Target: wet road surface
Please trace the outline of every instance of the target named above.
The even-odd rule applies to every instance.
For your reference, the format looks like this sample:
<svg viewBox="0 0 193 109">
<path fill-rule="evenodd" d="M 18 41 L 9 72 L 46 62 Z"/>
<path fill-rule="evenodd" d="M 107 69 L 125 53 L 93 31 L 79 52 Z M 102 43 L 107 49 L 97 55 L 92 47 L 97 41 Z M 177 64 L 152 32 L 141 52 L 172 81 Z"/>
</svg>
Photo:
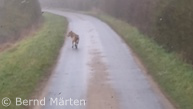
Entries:
<svg viewBox="0 0 193 109">
<path fill-rule="evenodd" d="M 69 24 L 69 30 L 71 30 L 78 34 L 80 38 L 80 42 L 77 50 L 71 48 L 71 42 L 70 38 L 66 38 L 66 40 L 61 52 L 58 62 L 51 78 L 49 85 L 45 92 L 46 100 L 46 106 L 42 107 L 42 109 L 173 109 L 173 107 L 165 97 L 160 93 L 159 89 L 153 86 L 149 78 L 139 66 L 135 60 L 133 55 L 131 51 L 121 38 L 107 25 L 101 21 L 93 17 L 85 15 L 66 12 L 59 10 L 44 10 L 52 13 L 67 17 Z M 82 106 L 69 105 L 69 102 L 64 106 L 57 106 L 56 103 L 52 102 L 52 107 L 50 104 L 50 98 L 56 98 L 66 100 L 71 98 L 80 100 L 85 98 L 86 102 L 86 106 L 82 105 Z"/>
</svg>

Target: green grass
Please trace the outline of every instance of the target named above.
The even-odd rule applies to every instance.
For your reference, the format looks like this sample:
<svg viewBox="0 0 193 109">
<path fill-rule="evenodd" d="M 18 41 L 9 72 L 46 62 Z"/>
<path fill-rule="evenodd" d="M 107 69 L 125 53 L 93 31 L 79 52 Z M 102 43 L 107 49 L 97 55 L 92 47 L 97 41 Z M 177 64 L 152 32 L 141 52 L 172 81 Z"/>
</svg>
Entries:
<svg viewBox="0 0 193 109">
<path fill-rule="evenodd" d="M 147 37 L 142 34 L 135 28 L 125 22 L 119 20 L 106 15 L 100 14 L 96 15 L 94 15 L 107 23 L 119 34 L 123 37 L 123 38 L 132 48 L 138 55 L 148 70 L 151 75 L 153 75 L 155 81 L 157 81 L 162 89 L 176 105 L 177 108 L 182 109 L 193 109 L 193 72 L 192 65 L 190 65 L 184 62 L 177 57 L 175 53 L 168 53 L 160 46 L 151 39 Z"/>
<path fill-rule="evenodd" d="M 20 109 L 24 107 L 19 107 L 15 106 L 15 99 L 16 97 L 20 97 L 23 99 L 27 99 L 29 98 L 41 79 L 45 74 L 50 72 L 48 70 L 52 67 L 56 60 L 58 56 L 60 49 L 63 44 L 64 40 L 64 33 L 66 32 L 67 28 L 67 22 L 65 18 L 58 16 L 46 13 L 44 16 L 45 21 L 43 26 L 34 36 L 30 36 L 17 43 L 15 46 L 1 53 L 0 54 L 0 100 L 4 97 L 8 97 L 12 100 L 12 105 L 5 109 Z M 0 104 L 0 109 L 4 109 L 6 108 L 1 105 Z"/>
</svg>

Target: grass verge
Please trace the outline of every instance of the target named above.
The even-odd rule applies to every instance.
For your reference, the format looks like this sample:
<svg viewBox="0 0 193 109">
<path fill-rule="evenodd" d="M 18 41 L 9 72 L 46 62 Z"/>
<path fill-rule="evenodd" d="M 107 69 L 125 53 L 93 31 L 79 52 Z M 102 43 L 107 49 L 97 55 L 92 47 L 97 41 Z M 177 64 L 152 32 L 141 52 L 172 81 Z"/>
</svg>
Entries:
<svg viewBox="0 0 193 109">
<path fill-rule="evenodd" d="M 114 18 L 113 17 L 102 14 L 94 14 L 94 16 L 95 16 L 107 23 L 119 34 L 120 34 L 123 38 L 128 44 L 138 55 L 148 70 L 148 71 L 154 78 L 154 80 L 158 82 L 161 88 L 169 97 L 176 105 L 177 108 L 182 109 L 193 109 L 193 70 L 192 65 L 190 65 L 184 62 L 177 57 L 175 53 L 169 53 L 164 50 L 164 49 L 151 39 L 150 38 L 145 36 L 138 31 L 138 30 L 127 23 Z"/>
<path fill-rule="evenodd" d="M 25 99 L 29 98 L 32 92 L 33 92 L 37 85 L 39 81 L 48 71 L 48 70 L 55 62 L 59 53 L 60 49 L 63 44 L 64 40 L 64 33 L 66 32 L 67 28 L 67 21 L 65 18 L 58 16 L 46 13 L 44 16 L 45 21 L 43 26 L 35 35 L 26 38 L 20 42 L 19 42 L 13 47 L 1 53 L 0 54 L 0 100 L 2 100 L 2 98 L 7 97 L 11 99 L 12 103 L 9 107 L 6 108 L 11 109 L 20 109 L 25 107 L 15 106 L 15 101 L 16 97 L 21 97 L 19 98 Z M 7 109 L 1 105 L 0 104 L 0 109 Z"/>
</svg>

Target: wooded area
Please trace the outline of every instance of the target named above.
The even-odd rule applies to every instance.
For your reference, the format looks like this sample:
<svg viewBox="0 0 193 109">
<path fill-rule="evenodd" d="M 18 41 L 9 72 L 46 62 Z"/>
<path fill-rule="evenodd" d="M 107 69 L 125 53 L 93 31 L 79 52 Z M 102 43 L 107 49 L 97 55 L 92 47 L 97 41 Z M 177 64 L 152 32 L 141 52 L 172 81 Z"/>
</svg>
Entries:
<svg viewBox="0 0 193 109">
<path fill-rule="evenodd" d="M 193 1 L 189 0 L 55 0 L 57 1 L 49 0 L 41 0 L 42 4 L 47 3 L 46 6 L 53 7 L 62 8 L 66 8 L 82 10 L 87 10 L 87 11 L 96 9 L 107 13 L 115 17 L 126 21 L 136 27 L 142 32 L 148 36 L 154 39 L 168 51 L 174 51 L 178 53 L 180 58 L 182 58 L 189 62 L 193 63 L 193 33 L 192 29 L 193 25 Z"/>
<path fill-rule="evenodd" d="M 23 29 L 30 28 L 30 26 L 39 20 L 39 19 L 41 15 L 41 9 L 38 0 L 0 0 L 1 5 L 0 8 L 0 43 L 5 43 L 11 41 L 17 40 L 19 38 L 20 34 L 20 33 Z"/>
</svg>

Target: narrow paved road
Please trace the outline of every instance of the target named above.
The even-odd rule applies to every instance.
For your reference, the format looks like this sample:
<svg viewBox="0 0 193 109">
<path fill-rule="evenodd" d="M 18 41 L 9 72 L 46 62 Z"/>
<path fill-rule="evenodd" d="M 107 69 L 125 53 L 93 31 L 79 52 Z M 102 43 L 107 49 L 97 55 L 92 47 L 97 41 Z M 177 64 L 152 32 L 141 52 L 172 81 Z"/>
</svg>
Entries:
<svg viewBox="0 0 193 109">
<path fill-rule="evenodd" d="M 80 40 L 79 49 L 77 50 L 71 48 L 71 41 L 68 37 L 61 51 L 60 57 L 58 61 L 57 65 L 55 69 L 48 88 L 45 93 L 46 97 L 46 106 L 42 107 L 42 109 L 173 109 L 173 106 L 169 102 L 163 95 L 151 82 L 148 78 L 149 78 L 139 66 L 136 62 L 130 50 L 121 38 L 107 25 L 101 21 L 95 18 L 90 16 L 66 12 L 59 10 L 46 10 L 46 11 L 63 16 L 67 17 L 69 21 L 69 30 L 72 30 L 80 36 Z M 75 99 L 86 99 L 86 106 L 73 106 L 69 105 L 62 106 L 50 105 L 50 98 L 62 98 L 65 100 L 70 98 Z"/>
</svg>

